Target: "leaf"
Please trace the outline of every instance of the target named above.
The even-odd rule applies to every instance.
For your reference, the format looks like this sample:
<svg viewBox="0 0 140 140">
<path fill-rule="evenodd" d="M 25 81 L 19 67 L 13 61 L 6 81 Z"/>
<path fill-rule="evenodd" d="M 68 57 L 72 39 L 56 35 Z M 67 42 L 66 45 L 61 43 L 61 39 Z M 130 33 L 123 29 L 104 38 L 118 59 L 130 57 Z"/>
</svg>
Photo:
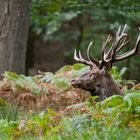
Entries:
<svg viewBox="0 0 140 140">
<path fill-rule="evenodd" d="M 133 87 L 134 90 L 140 90 L 140 83 L 139 83 L 135 85 Z"/>
<path fill-rule="evenodd" d="M 79 131 L 80 132 L 82 132 L 86 129 L 84 128 L 88 128 L 91 122 L 90 117 L 88 114 L 85 114 L 81 115 L 74 115 L 72 118 L 72 123 L 73 127 Z"/>
<path fill-rule="evenodd" d="M 100 107 L 102 109 L 111 108 L 119 106 L 119 105 L 123 104 L 123 97 L 118 95 L 114 95 L 110 97 L 109 97 L 103 101 L 102 101 L 97 104 L 97 107 Z"/>
<path fill-rule="evenodd" d="M 80 63 L 77 63 L 73 65 L 73 69 L 75 70 L 79 70 L 88 66 L 85 65 Z"/>
<path fill-rule="evenodd" d="M 25 77 L 22 75 L 17 75 L 15 72 L 5 71 L 4 76 L 5 78 L 13 80 L 18 80 L 22 78 L 22 76 Z"/>
<path fill-rule="evenodd" d="M 54 78 L 54 74 L 50 72 L 46 72 L 48 73 L 44 73 L 43 77 L 41 79 L 42 82 L 52 82 L 50 81 Z"/>
<path fill-rule="evenodd" d="M 122 76 L 126 73 L 127 69 L 127 67 L 123 67 L 120 71 L 120 76 Z"/>
<path fill-rule="evenodd" d="M 74 64 L 73 67 L 73 71 L 74 69 L 73 73 L 73 77 L 77 77 L 81 75 L 90 71 L 90 67 L 88 66 L 86 66 L 82 64 Z"/>
<path fill-rule="evenodd" d="M 122 82 L 122 78 L 120 73 L 117 67 L 115 66 L 113 66 L 110 72 L 114 80 L 119 84 Z"/>
<path fill-rule="evenodd" d="M 64 77 L 56 77 L 52 80 L 52 84 L 53 84 L 58 88 L 61 90 L 66 90 L 71 87 L 69 79 Z"/>
<path fill-rule="evenodd" d="M 132 92 L 134 93 L 129 93 L 124 97 L 124 101 L 127 106 L 132 109 L 136 107 L 140 106 L 140 92 Z"/>
<path fill-rule="evenodd" d="M 36 77 L 32 77 L 28 76 L 27 77 L 23 75 L 19 75 L 13 72 L 11 72 L 7 71 L 7 73 L 6 71 L 4 75 L 5 77 L 5 78 L 9 79 L 11 83 L 11 87 L 14 93 L 17 92 L 21 92 L 19 91 L 25 90 L 29 91 L 35 94 L 40 94 L 42 92 L 48 93 L 48 91 L 47 87 L 45 88 L 43 88 L 36 83 L 37 79 Z"/>
<path fill-rule="evenodd" d="M 64 72 L 66 72 L 72 70 L 72 66 L 71 65 L 67 65 L 63 67 L 58 70 L 57 73 Z"/>
</svg>

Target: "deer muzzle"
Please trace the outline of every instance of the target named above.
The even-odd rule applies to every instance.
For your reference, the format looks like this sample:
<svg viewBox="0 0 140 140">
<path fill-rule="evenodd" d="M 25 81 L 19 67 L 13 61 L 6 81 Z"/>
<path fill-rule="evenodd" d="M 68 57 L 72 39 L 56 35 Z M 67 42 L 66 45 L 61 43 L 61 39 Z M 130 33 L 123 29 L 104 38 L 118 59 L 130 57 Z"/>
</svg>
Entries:
<svg viewBox="0 0 140 140">
<path fill-rule="evenodd" d="M 76 79 L 72 79 L 71 81 L 71 85 L 76 88 L 80 87 L 81 83 L 81 81 Z"/>
</svg>

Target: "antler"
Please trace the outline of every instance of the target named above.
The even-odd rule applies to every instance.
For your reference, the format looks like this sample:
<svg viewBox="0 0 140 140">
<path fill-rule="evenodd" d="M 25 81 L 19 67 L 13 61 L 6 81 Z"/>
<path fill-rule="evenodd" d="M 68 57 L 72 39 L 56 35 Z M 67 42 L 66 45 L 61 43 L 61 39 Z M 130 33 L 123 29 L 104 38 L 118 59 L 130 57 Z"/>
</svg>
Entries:
<svg viewBox="0 0 140 140">
<path fill-rule="evenodd" d="M 131 50 L 121 55 L 117 55 L 118 52 L 125 46 L 129 43 L 129 38 L 127 34 L 126 35 L 125 30 L 127 26 L 128 25 L 125 25 L 121 33 L 121 25 L 119 28 L 113 40 L 112 46 L 111 47 L 107 53 L 106 54 L 105 49 L 108 43 L 111 41 L 112 37 L 111 36 L 107 36 L 109 37 L 104 41 L 106 42 L 103 42 L 102 49 L 102 55 L 100 63 L 100 68 L 106 67 L 106 70 L 110 70 L 112 68 L 112 64 L 115 62 L 123 60 L 136 54 L 137 53 L 140 42 L 140 32 L 137 39 L 136 44 L 133 50 Z M 140 28 L 139 29 L 140 31 Z"/>
<path fill-rule="evenodd" d="M 101 60 L 99 61 L 91 57 L 90 50 L 91 46 L 93 43 L 91 42 L 89 43 L 87 51 L 88 60 L 86 60 L 82 57 L 81 52 L 80 50 L 79 52 L 79 56 L 77 56 L 77 52 L 75 49 L 74 55 L 74 59 L 79 62 L 84 64 L 92 66 L 96 65 L 97 66 L 101 69 L 104 67 L 106 71 L 108 71 L 112 68 L 112 64 L 115 62 L 123 60 L 135 55 L 137 53 L 139 45 L 140 45 L 140 32 L 139 33 L 134 49 L 127 52 L 121 55 L 117 55 L 118 52 L 125 46 L 129 43 L 129 38 L 127 34 L 126 35 L 125 30 L 127 26 L 126 24 L 121 32 L 121 25 L 119 28 L 113 39 L 113 42 L 111 47 L 107 53 L 106 51 L 106 47 L 108 44 L 112 39 L 111 35 L 109 35 L 105 41 L 103 43 L 102 47 L 102 51 Z M 139 31 L 140 31 L 140 27 L 138 27 Z"/>
<path fill-rule="evenodd" d="M 91 41 L 88 46 L 87 52 L 88 60 L 86 60 L 82 57 L 80 49 L 78 54 L 80 55 L 78 56 L 77 57 L 77 52 L 75 49 L 74 54 L 74 59 L 79 62 L 87 65 L 91 66 L 91 67 L 96 64 L 98 67 L 99 65 L 99 63 L 96 59 L 92 58 L 91 54 L 90 53 L 90 49 L 93 43 L 92 41 Z"/>
</svg>

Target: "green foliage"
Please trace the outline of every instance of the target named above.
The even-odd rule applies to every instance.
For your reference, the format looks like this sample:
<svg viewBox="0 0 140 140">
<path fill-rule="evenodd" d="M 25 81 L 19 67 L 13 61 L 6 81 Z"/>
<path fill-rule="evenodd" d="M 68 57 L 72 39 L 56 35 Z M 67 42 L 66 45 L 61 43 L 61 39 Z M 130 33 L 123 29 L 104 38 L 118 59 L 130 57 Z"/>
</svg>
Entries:
<svg viewBox="0 0 140 140">
<path fill-rule="evenodd" d="M 72 67 L 71 65 L 65 66 L 63 67 L 54 74 L 50 72 L 46 72 L 42 74 L 44 75 L 38 75 L 34 77 L 27 76 L 21 75 L 19 75 L 13 72 L 7 71 L 4 74 L 4 76 L 10 83 L 11 88 L 14 93 L 20 92 L 23 91 L 29 91 L 37 95 L 41 94 L 42 93 L 48 93 L 48 91 L 47 87 L 43 87 L 39 86 L 39 82 L 41 81 L 42 82 L 50 83 L 49 82 L 56 86 L 58 89 L 63 90 L 67 90 L 71 88 L 71 83 L 70 85 L 71 78 L 76 77 L 89 71 L 89 67 L 86 66 L 82 64 L 74 64 Z"/>
<path fill-rule="evenodd" d="M 115 95 L 104 100 L 105 101 L 96 102 L 95 99 L 97 98 L 96 96 L 88 99 L 85 103 L 85 108 L 77 108 L 74 115 L 67 116 L 64 112 L 54 112 L 53 110 L 47 109 L 48 110 L 37 113 L 25 115 L 27 114 L 20 111 L 15 107 L 11 105 L 0 98 L 0 139 L 19 139 L 28 140 L 44 139 L 64 140 L 66 139 L 71 140 L 80 139 L 84 140 L 97 139 L 108 139 L 106 140 L 119 139 L 124 140 L 129 139 L 133 139 L 140 140 L 140 90 L 131 89 L 123 96 Z M 89 67 L 81 64 L 75 64 L 72 66 L 66 66 L 57 71 L 55 74 L 51 73 L 43 73 L 42 75 L 38 75 L 34 77 L 30 77 L 32 82 L 36 84 L 41 82 L 44 83 L 46 82 L 54 84 L 58 89 L 62 90 L 66 90 L 71 87 L 69 82 L 72 77 L 78 76 L 88 71 L 89 71 Z M 6 72 L 5 76 L 13 85 L 17 84 L 25 88 L 24 82 L 26 81 L 27 84 L 26 87 L 31 86 L 32 88 L 32 84 L 28 83 L 28 77 L 14 73 L 10 72 Z M 116 81 L 122 82 L 123 80 L 121 76 L 124 74 L 124 70 L 120 71 L 114 66 L 111 73 Z"/>
<path fill-rule="evenodd" d="M 133 92 L 133 95 L 132 93 L 128 93 L 124 98 L 124 101 L 127 106 L 128 106 L 131 111 L 135 113 L 136 112 L 138 114 L 140 114 L 140 92 Z"/>
<path fill-rule="evenodd" d="M 41 81 L 44 82 L 49 82 L 54 78 L 54 74 L 50 72 L 47 72 L 43 74 L 43 77 L 41 77 Z M 40 77 L 36 76 L 37 77 L 39 78 Z"/>
<path fill-rule="evenodd" d="M 81 75 L 90 71 L 90 67 L 82 64 L 74 64 L 73 67 L 73 71 L 74 69 L 73 73 L 73 77 L 77 77 Z"/>
<path fill-rule="evenodd" d="M 7 103 L 5 105 L 1 106 L 0 107 L 0 119 L 5 120 L 7 120 L 9 122 L 10 121 L 14 121 L 18 120 L 20 115 L 20 111 L 14 106 L 11 105 Z"/>
<path fill-rule="evenodd" d="M 11 89 L 12 89 L 14 93 L 19 92 L 25 90 L 25 91 L 29 91 L 35 94 L 40 94 L 42 92 L 48 93 L 48 89 L 46 88 L 41 89 L 43 88 L 41 87 L 37 84 L 37 79 L 36 77 L 32 77 L 28 76 L 27 77 L 23 75 L 19 74 L 21 75 L 19 75 L 13 72 L 6 71 L 4 74 L 4 77 L 10 81 L 11 83 Z"/>
<path fill-rule="evenodd" d="M 129 93 L 123 97 L 121 96 L 113 95 L 115 96 L 110 97 L 105 100 L 95 104 L 92 108 L 90 106 L 89 112 L 82 114 L 78 113 L 71 117 L 63 116 L 63 114 L 60 118 L 60 114 L 55 112 L 51 110 L 49 110 L 46 112 L 42 112 L 31 117 L 26 120 L 22 120 L 18 123 L 17 121 L 8 123 L 7 121 L 3 120 L 0 121 L 1 127 L 6 129 L 2 129 L 0 130 L 5 132 L 9 128 L 11 132 L 14 132 L 12 136 L 12 137 L 16 138 L 15 137 L 23 139 L 31 139 L 31 137 L 29 136 L 33 136 L 32 140 L 33 139 L 37 139 L 39 135 L 44 139 L 48 139 L 48 137 L 52 139 L 84 139 L 103 139 L 105 138 L 109 140 L 115 139 L 119 139 L 118 138 L 122 140 L 134 138 L 132 139 L 138 139 L 140 138 L 139 131 L 140 133 L 139 126 L 140 122 L 139 117 L 139 112 L 135 109 L 140 107 L 140 102 L 140 91 L 137 91 L 137 94 L 134 90 L 134 92 Z"/>
<path fill-rule="evenodd" d="M 4 74 L 4 77 L 8 80 L 10 81 L 11 89 L 12 89 L 14 93 L 22 91 L 29 91 L 33 93 L 38 95 L 42 93 L 48 93 L 48 91 L 47 87 L 42 87 L 37 83 L 42 82 L 51 83 L 59 89 L 62 90 L 67 90 L 71 88 L 71 84 L 70 83 L 71 79 L 79 76 L 90 71 L 90 67 L 83 64 L 75 63 L 77 64 L 72 65 L 68 65 L 63 67 L 60 69 L 54 74 L 50 72 L 45 72 L 41 75 L 36 75 L 38 76 L 33 77 L 21 75 L 19 75 L 13 72 L 8 72 L 7 70 Z M 110 72 L 113 77 L 118 84 L 120 84 L 124 83 L 122 77 L 126 70 L 126 68 L 124 68 L 121 70 L 120 71 L 114 66 Z"/>
<path fill-rule="evenodd" d="M 126 100 L 130 95 L 134 98 L 134 95 L 139 95 L 140 91 L 136 94 L 135 92 L 129 93 L 124 97 L 115 95 L 106 99 L 107 100 L 102 101 L 91 107 L 90 106 L 90 110 L 89 114 L 78 114 L 74 116 L 70 119 L 71 118 L 64 119 L 64 124 L 67 134 L 72 134 L 72 135 L 76 140 L 76 138 L 85 139 L 95 139 L 93 138 L 103 139 L 105 138 L 110 140 L 113 139 L 119 139 L 123 140 L 128 139 L 139 139 L 140 137 L 139 133 L 140 131 L 139 127 L 140 123 L 139 116 L 139 112 L 132 110 L 132 106 L 135 107 L 137 106 L 139 109 L 140 97 L 138 96 L 137 97 L 135 96 L 138 102 L 135 104 L 131 104 L 131 109 Z M 130 97 L 129 103 L 133 101 L 135 99 L 131 98 Z M 134 133 L 133 129 L 134 130 L 136 131 Z"/>
<path fill-rule="evenodd" d="M 70 88 L 70 80 L 69 82 L 68 78 L 62 77 L 55 77 L 52 81 L 53 84 L 60 89 L 65 90 L 69 88 Z"/>
<path fill-rule="evenodd" d="M 123 97 L 118 95 L 114 95 L 110 97 L 103 101 L 98 103 L 97 105 L 103 109 L 117 107 L 119 105 L 123 104 Z"/>
<path fill-rule="evenodd" d="M 110 72 L 113 78 L 118 84 L 122 83 L 123 80 L 122 77 L 125 73 L 127 69 L 128 68 L 123 68 L 119 71 L 117 67 L 113 66 Z"/>
<path fill-rule="evenodd" d="M 127 68 L 125 67 L 120 70 L 115 66 L 113 66 L 110 72 L 110 73 L 115 81 L 118 85 L 124 85 L 127 90 L 127 85 L 134 85 L 136 81 L 137 80 L 124 80 L 123 78 L 127 71 Z"/>
<path fill-rule="evenodd" d="M 54 84 L 59 88 L 63 90 L 69 89 L 71 87 L 70 82 L 71 78 L 77 77 L 89 71 L 90 70 L 89 67 L 86 66 L 82 64 L 75 64 L 72 66 L 65 66 L 61 68 L 61 69 L 57 71 L 55 75 L 53 80 L 52 81 L 53 85 Z M 69 73 L 69 76 L 68 74 L 64 75 L 66 74 L 64 73 Z M 63 77 L 62 75 L 63 73 Z"/>
<path fill-rule="evenodd" d="M 0 121 L 0 139 L 5 140 L 10 139 L 12 135 L 13 131 L 13 129 L 15 129 L 17 127 L 18 121 L 9 121 L 5 119 L 3 120 L 2 118 Z"/>
<path fill-rule="evenodd" d="M 88 43 L 92 40 L 94 40 L 94 48 L 95 46 L 94 56 L 100 57 L 100 51 L 102 50 L 98 47 L 102 45 L 102 40 L 105 38 L 106 34 L 114 34 L 120 24 L 121 25 L 128 24 L 128 29 L 132 39 L 131 40 L 132 44 L 125 49 L 125 47 L 120 53 L 126 52 L 125 51 L 132 48 L 135 41 L 134 34 L 136 37 L 136 28 L 139 24 L 140 18 L 140 5 L 138 0 L 132 0 L 134 1 L 126 0 L 85 0 L 69 0 L 65 1 L 61 0 L 55 0 L 51 1 L 43 0 L 33 0 L 32 10 L 31 15 L 30 33 L 32 33 L 34 37 L 38 37 L 44 39 L 42 40 L 48 41 L 51 45 L 60 42 L 66 46 L 71 46 L 71 49 L 63 55 L 72 61 L 73 50 L 74 48 L 81 49 L 84 53 Z M 127 78 L 132 77 L 132 76 L 138 79 L 139 65 L 139 59 L 135 58 L 134 60 L 133 57 L 130 61 L 128 60 L 119 64 L 122 66 L 127 66 L 131 70 L 127 72 Z"/>
<path fill-rule="evenodd" d="M 67 90 L 71 88 L 71 86 L 70 82 L 72 78 L 77 77 L 89 71 L 90 70 L 89 67 L 86 66 L 82 64 L 77 64 L 79 63 L 72 65 L 67 65 L 61 68 L 54 74 L 49 72 L 43 73 L 43 77 L 42 75 L 40 78 L 41 81 L 45 82 L 49 82 L 56 86 L 58 89 L 63 90 Z M 38 77 L 39 79 L 39 76 L 37 76 Z"/>
<path fill-rule="evenodd" d="M 67 65 L 63 67 L 58 70 L 57 73 L 66 72 L 72 70 L 72 66 L 68 65 Z"/>
<path fill-rule="evenodd" d="M 7 102 L 1 98 L 0 99 L 0 107 L 6 106 L 7 104 Z"/>
<path fill-rule="evenodd" d="M 15 131 L 13 135 L 15 137 L 19 137 L 18 134 L 20 134 L 20 137 L 23 137 L 26 133 L 28 137 L 29 136 L 33 135 L 37 137 L 39 135 L 44 135 L 48 136 L 52 134 L 50 133 L 58 133 L 61 128 L 61 126 L 57 126 L 57 120 L 55 120 L 55 117 L 57 117 L 57 113 L 49 109 L 48 110 L 47 112 L 41 112 L 41 113 L 31 117 L 30 119 L 26 121 L 27 120 L 22 120 L 19 122 L 18 129 L 15 129 Z M 59 120 L 58 121 L 59 123 Z"/>
<path fill-rule="evenodd" d="M 31 21 L 33 29 L 37 34 L 40 34 L 44 32 L 44 38 L 45 40 L 51 36 L 54 32 L 58 31 L 59 28 L 60 30 L 61 25 L 65 22 L 70 21 L 76 17 L 78 16 L 79 12 L 77 11 L 73 11 L 71 10 L 67 12 L 62 10 L 63 6 L 68 6 L 68 1 L 66 2 L 64 2 L 61 0 L 50 1 L 42 0 L 39 2 L 36 0 L 34 0 L 33 3 L 32 12 Z M 47 17 L 46 15 L 47 12 Z M 45 33 L 44 31 L 45 29 Z"/>
<path fill-rule="evenodd" d="M 85 129 L 89 127 L 91 123 L 90 116 L 88 114 L 85 114 L 81 115 L 76 115 L 72 117 L 72 125 L 73 129 L 75 129 L 82 133 L 84 130 L 85 132 Z"/>
<path fill-rule="evenodd" d="M 128 18 L 128 22 L 134 21 L 137 19 L 134 16 L 138 18 L 140 4 L 136 1 L 130 1 L 132 2 L 125 0 L 124 2 L 123 0 L 117 1 L 112 0 L 110 1 L 99 1 L 95 0 L 85 1 L 74 0 L 76 1 L 69 0 L 65 1 L 59 0 L 50 1 L 44 0 L 39 1 L 35 0 L 33 0 L 32 13 L 31 20 L 31 24 L 33 28 L 33 30 L 37 32 L 37 34 L 39 34 L 43 33 L 45 38 L 46 39 L 50 38 L 50 37 L 53 33 L 57 31 L 66 23 L 70 21 L 72 21 L 79 18 L 79 16 L 84 15 L 90 15 L 91 19 L 93 19 L 97 21 L 103 21 L 110 22 L 111 19 L 116 19 L 116 17 L 118 21 L 122 21 L 121 17 Z M 112 18 L 107 21 L 108 17 Z"/>
</svg>

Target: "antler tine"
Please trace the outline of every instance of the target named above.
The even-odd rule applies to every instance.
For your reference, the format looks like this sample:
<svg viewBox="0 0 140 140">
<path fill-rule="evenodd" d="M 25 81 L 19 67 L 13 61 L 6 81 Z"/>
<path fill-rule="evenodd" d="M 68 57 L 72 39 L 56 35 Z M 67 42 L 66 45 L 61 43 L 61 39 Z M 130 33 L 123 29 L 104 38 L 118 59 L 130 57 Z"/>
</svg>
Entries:
<svg viewBox="0 0 140 140">
<path fill-rule="evenodd" d="M 129 43 L 130 39 L 129 41 L 129 38 L 127 34 L 122 41 L 122 43 L 120 47 L 118 48 L 117 48 L 116 52 L 119 52 L 125 45 Z"/>
<path fill-rule="evenodd" d="M 121 26 L 120 25 L 116 34 L 116 36 L 119 36 L 121 30 Z"/>
<path fill-rule="evenodd" d="M 83 58 L 81 54 L 81 52 L 80 50 L 77 57 L 77 52 L 75 49 L 74 54 L 74 59 L 79 62 L 90 66 L 93 67 L 93 65 L 95 65 L 99 67 L 99 69 L 105 68 L 106 71 L 109 71 L 111 68 L 113 63 L 119 61 L 123 60 L 136 54 L 140 45 L 140 27 L 138 27 L 139 31 L 139 35 L 138 35 L 134 49 L 131 50 L 121 55 L 117 55 L 118 52 L 125 46 L 129 43 L 129 37 L 125 32 L 127 25 L 126 23 L 121 32 L 121 26 L 119 26 L 118 30 L 114 37 L 113 42 L 108 52 L 105 50 L 108 43 L 112 40 L 112 36 L 110 34 L 103 43 L 102 48 L 102 50 L 101 61 L 98 61 L 91 56 L 90 51 L 91 46 L 93 43 L 91 42 L 89 43 L 87 51 L 88 61 Z"/>
<path fill-rule="evenodd" d="M 93 43 L 92 41 L 91 41 L 88 46 L 87 53 L 87 54 L 89 61 L 95 63 L 98 67 L 99 65 L 99 63 L 96 59 L 92 58 L 92 57 L 90 53 L 90 49 Z"/>
<path fill-rule="evenodd" d="M 136 54 L 138 50 L 140 43 L 140 27 L 138 27 L 139 31 L 139 36 L 138 34 L 137 40 L 135 46 L 135 48 L 134 49 L 127 52 L 126 53 L 119 56 L 114 59 L 114 62 L 120 61 L 132 56 Z"/>
<path fill-rule="evenodd" d="M 140 43 L 140 27 L 138 27 L 139 33 L 139 35 L 138 35 L 135 47 L 137 47 L 137 49 Z"/>
<path fill-rule="evenodd" d="M 110 61 L 114 62 L 113 61 L 113 60 L 116 54 L 117 50 L 118 49 L 118 51 L 124 46 L 125 42 L 124 43 L 125 38 L 127 35 L 128 34 L 124 33 L 127 26 L 127 25 L 126 23 L 121 33 L 121 26 L 119 26 L 119 28 L 115 36 L 114 40 L 112 44 L 111 50 L 111 54 Z M 119 48 L 119 50 L 118 47 L 122 41 L 123 41 L 123 42 Z"/>
<path fill-rule="evenodd" d="M 108 70 L 109 69 L 112 67 L 112 63 L 113 63 L 115 58 L 114 58 L 117 52 L 118 52 L 130 41 L 126 39 L 128 38 L 128 36 L 125 32 L 125 30 L 127 26 L 127 25 L 126 23 L 124 27 L 123 28 L 121 32 L 121 26 L 119 26 L 118 30 L 114 37 L 112 45 L 107 53 L 105 52 L 105 48 L 108 42 L 110 42 L 112 38 L 111 36 L 108 36 L 104 43 L 103 42 L 102 49 L 102 55 L 101 64 L 101 68 L 104 66 L 106 66 Z"/>
<path fill-rule="evenodd" d="M 84 60 L 81 54 L 81 51 L 79 49 L 79 58 L 82 60 Z"/>
<path fill-rule="evenodd" d="M 122 34 L 126 34 L 124 33 L 126 28 L 127 28 L 127 25 L 126 23 L 123 29 Z"/>
<path fill-rule="evenodd" d="M 122 27 L 120 25 L 116 34 L 116 37 L 123 36 L 121 35 L 126 34 L 124 33 L 127 27 L 127 25 L 126 23 L 121 33 L 121 29 Z"/>
<path fill-rule="evenodd" d="M 91 66 L 92 66 L 92 63 L 91 62 L 84 59 L 83 58 L 81 55 L 81 52 L 79 50 L 79 58 L 77 55 L 77 51 L 75 49 L 74 54 L 74 59 L 78 62 Z"/>
<path fill-rule="evenodd" d="M 110 34 L 105 41 L 104 43 L 103 41 L 102 50 L 101 58 L 102 62 L 108 61 L 106 60 L 108 56 L 107 55 L 105 51 L 105 48 L 108 42 L 109 43 L 111 41 L 112 37 Z"/>
</svg>

